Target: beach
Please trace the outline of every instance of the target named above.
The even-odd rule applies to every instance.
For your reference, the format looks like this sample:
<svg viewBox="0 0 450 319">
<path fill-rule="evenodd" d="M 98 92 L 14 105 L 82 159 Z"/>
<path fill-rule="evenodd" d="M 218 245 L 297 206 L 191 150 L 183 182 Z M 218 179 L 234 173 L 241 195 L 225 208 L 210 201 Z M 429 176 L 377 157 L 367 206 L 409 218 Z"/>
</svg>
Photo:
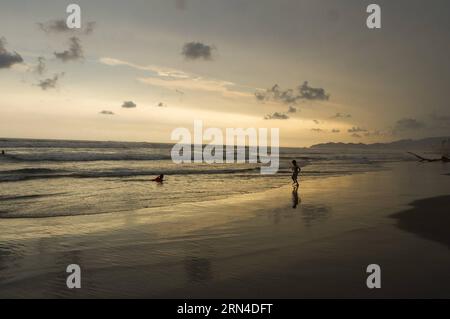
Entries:
<svg viewBox="0 0 450 319">
<path fill-rule="evenodd" d="M 295 195 L 287 179 L 287 185 L 254 193 L 235 195 L 220 199 L 140 209 L 132 212 L 45 218 L 13 218 L 0 220 L 0 298 L 7 298 L 255 298 L 450 298 L 450 258 L 447 233 L 449 218 L 445 211 L 449 198 L 450 182 L 448 166 L 438 163 L 401 162 L 386 164 L 386 170 L 303 180 L 298 193 L 300 203 L 294 208 Z M 82 272 L 82 289 L 66 288 L 66 267 L 70 264 L 79 264 Z M 366 267 L 370 264 L 381 265 L 382 288 L 370 290 L 366 285 Z M 442 230 L 429 236 L 429 229 L 438 228 Z"/>
<path fill-rule="evenodd" d="M 0 299 L 146 299 L 147 312 L 175 313 L 175 307 L 165 307 L 159 300 L 173 299 L 185 316 L 191 299 L 214 299 L 244 306 L 226 309 L 231 314 L 278 315 L 277 299 L 450 299 L 450 43 L 450 0 L 430 4 L 418 0 L 376 1 L 285 0 L 281 1 L 176 0 L 172 1 L 51 1 L 1 0 L 0 17 Z M 214 302 L 198 303 L 197 315 L 220 313 Z M 300 315 L 304 312 L 297 301 L 289 304 Z M 263 306 L 273 305 L 272 312 Z"/>
</svg>

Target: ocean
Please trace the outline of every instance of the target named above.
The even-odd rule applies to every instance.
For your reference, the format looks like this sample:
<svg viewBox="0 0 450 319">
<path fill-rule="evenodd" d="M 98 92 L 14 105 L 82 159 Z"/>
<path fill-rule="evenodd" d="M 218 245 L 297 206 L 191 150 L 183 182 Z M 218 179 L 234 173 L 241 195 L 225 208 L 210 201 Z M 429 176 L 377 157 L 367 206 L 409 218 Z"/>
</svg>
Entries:
<svg viewBox="0 0 450 319">
<path fill-rule="evenodd" d="M 302 168 L 301 180 L 365 172 L 385 169 L 383 164 L 387 162 L 413 160 L 405 152 L 356 150 L 349 149 L 341 150 L 312 149 L 308 148 L 280 148 L 280 168 L 276 175 L 260 175 L 260 164 L 176 164 L 171 161 L 170 152 L 173 145 L 169 144 L 128 142 L 113 142 L 13 139 L 2 139 L 0 141 L 0 149 L 5 150 L 5 155 L 0 156 L 0 218 L 38 218 L 77 215 L 102 214 L 120 212 L 131 212 L 143 208 L 169 206 L 181 203 L 206 201 L 228 197 L 237 194 L 259 192 L 291 183 L 290 174 L 290 162 L 295 158 Z M 160 174 L 165 174 L 166 180 L 162 185 L 149 181 Z"/>
</svg>

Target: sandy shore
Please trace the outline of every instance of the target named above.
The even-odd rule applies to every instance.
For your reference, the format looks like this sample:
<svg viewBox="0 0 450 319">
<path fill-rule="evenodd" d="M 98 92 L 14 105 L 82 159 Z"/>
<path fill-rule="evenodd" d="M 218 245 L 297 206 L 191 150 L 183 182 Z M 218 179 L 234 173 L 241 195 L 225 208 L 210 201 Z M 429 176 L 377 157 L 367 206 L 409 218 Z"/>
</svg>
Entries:
<svg viewBox="0 0 450 319">
<path fill-rule="evenodd" d="M 294 208 L 297 199 L 290 186 L 259 193 L 236 196 L 227 199 L 121 213 L 53 218 L 0 220 L 0 297 L 26 298 L 31 297 L 102 297 L 153 298 L 168 297 L 191 298 L 332 298 L 426 297 L 450 298 L 450 263 L 448 227 L 450 219 L 445 210 L 449 207 L 450 183 L 447 166 L 440 164 L 401 163 L 391 165 L 389 170 L 347 176 L 310 180 L 302 184 L 298 194 L 300 203 Z M 82 267 L 82 289 L 67 290 L 65 267 L 74 262 Z M 382 289 L 370 290 L 366 287 L 366 266 L 375 263 L 382 268 Z"/>
</svg>

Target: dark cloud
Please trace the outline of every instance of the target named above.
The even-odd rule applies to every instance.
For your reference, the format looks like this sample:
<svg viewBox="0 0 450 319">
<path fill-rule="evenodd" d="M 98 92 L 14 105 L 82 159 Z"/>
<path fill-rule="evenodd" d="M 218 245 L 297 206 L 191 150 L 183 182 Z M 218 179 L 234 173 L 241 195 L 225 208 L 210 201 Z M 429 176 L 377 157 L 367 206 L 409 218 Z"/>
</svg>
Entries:
<svg viewBox="0 0 450 319">
<path fill-rule="evenodd" d="M 271 88 L 264 91 L 257 91 L 255 94 L 256 99 L 261 102 L 266 101 L 273 101 L 288 104 L 295 104 L 301 100 L 307 100 L 311 101 L 318 100 L 329 100 L 330 95 L 326 93 L 324 89 L 320 88 L 314 88 L 309 86 L 307 81 L 306 81 L 295 89 L 291 89 L 283 90 L 277 83 Z"/>
<path fill-rule="evenodd" d="M 57 85 L 60 78 L 61 77 L 65 74 L 63 73 L 59 74 L 56 74 L 52 77 L 54 78 L 49 78 L 42 80 L 41 79 L 37 85 L 37 86 L 41 87 L 42 90 L 54 89 Z"/>
<path fill-rule="evenodd" d="M 54 52 L 55 57 L 60 60 L 64 62 L 73 61 L 81 59 L 83 59 L 83 52 L 80 40 L 76 37 L 71 37 L 70 40 L 70 45 L 69 49 L 62 52 Z"/>
<path fill-rule="evenodd" d="M 255 96 L 258 101 L 262 102 L 268 100 L 266 93 L 267 92 L 258 91 L 256 93 L 255 91 Z"/>
<path fill-rule="evenodd" d="M 296 113 L 297 112 L 297 108 L 293 106 L 289 106 L 287 113 Z"/>
<path fill-rule="evenodd" d="M 340 130 L 338 129 L 332 129 L 332 131 L 330 132 L 335 133 L 340 133 Z"/>
<path fill-rule="evenodd" d="M 289 117 L 288 115 L 283 113 L 275 112 L 276 113 L 266 115 L 264 118 L 266 120 L 285 120 L 289 119 Z"/>
<path fill-rule="evenodd" d="M 349 134 L 350 133 L 354 133 L 367 132 L 367 130 L 359 127 L 353 127 L 350 129 L 348 129 Z"/>
<path fill-rule="evenodd" d="M 122 108 L 136 108 L 137 106 L 134 102 L 130 101 L 126 101 L 122 104 Z"/>
<path fill-rule="evenodd" d="M 319 128 L 314 128 L 310 130 L 314 132 L 320 133 L 324 132 L 324 130 Z"/>
<path fill-rule="evenodd" d="M 421 129 L 425 127 L 425 124 L 415 119 L 409 118 L 405 118 L 397 121 L 393 129 L 393 133 L 403 132 L 406 131 L 417 130 Z"/>
<path fill-rule="evenodd" d="M 349 118 L 353 117 L 349 114 L 336 113 L 333 117 L 332 115 L 332 118 L 337 118 L 335 119 L 342 118 Z"/>
<path fill-rule="evenodd" d="M 104 111 L 99 112 L 99 114 L 106 115 L 115 115 L 115 113 L 111 111 L 107 110 L 102 110 Z"/>
<path fill-rule="evenodd" d="M 190 42 L 183 45 L 182 54 L 186 59 L 191 60 L 196 60 L 200 59 L 207 60 L 211 60 L 212 58 L 212 52 L 214 48 L 212 46 L 208 45 L 198 42 Z"/>
<path fill-rule="evenodd" d="M 330 95 L 326 93 L 324 89 L 322 88 L 314 88 L 309 86 L 307 81 L 305 81 L 299 88 L 300 96 L 302 99 L 311 100 L 329 100 Z"/>
<path fill-rule="evenodd" d="M 39 28 L 43 31 L 47 33 L 53 33 L 70 32 L 73 30 L 69 28 L 68 28 L 66 23 L 67 22 L 62 19 L 58 20 L 53 20 L 43 23 L 38 23 Z"/>
<path fill-rule="evenodd" d="M 167 105 L 162 102 L 160 102 L 156 105 L 159 107 L 166 107 Z"/>
<path fill-rule="evenodd" d="M 66 33 L 70 33 L 79 32 L 86 35 L 92 34 L 95 28 L 96 22 L 92 21 L 88 22 L 85 24 L 79 29 L 73 28 L 75 29 L 68 28 L 66 21 L 62 19 L 56 19 L 58 20 L 53 20 L 43 23 L 38 23 L 39 28 L 46 33 L 49 34 Z"/>
<path fill-rule="evenodd" d="M 283 103 L 288 104 L 295 104 L 298 100 L 297 96 L 292 89 L 284 90 L 282 90 L 278 84 L 276 84 L 271 88 L 266 90 L 265 92 L 259 91 L 255 93 L 255 97 L 256 97 L 258 101 L 274 101 Z"/>
<path fill-rule="evenodd" d="M 320 125 L 320 121 L 316 120 L 313 120 L 314 123 L 318 125 L 319 123 Z"/>
<path fill-rule="evenodd" d="M 356 133 L 353 133 L 351 136 L 355 138 L 361 138 L 362 136 Z"/>
<path fill-rule="evenodd" d="M 0 38 L 0 69 L 5 68 L 9 68 L 15 64 L 23 62 L 23 58 L 16 52 L 12 53 L 7 51 L 5 47 L 6 43 L 6 41 L 4 38 Z"/>
</svg>

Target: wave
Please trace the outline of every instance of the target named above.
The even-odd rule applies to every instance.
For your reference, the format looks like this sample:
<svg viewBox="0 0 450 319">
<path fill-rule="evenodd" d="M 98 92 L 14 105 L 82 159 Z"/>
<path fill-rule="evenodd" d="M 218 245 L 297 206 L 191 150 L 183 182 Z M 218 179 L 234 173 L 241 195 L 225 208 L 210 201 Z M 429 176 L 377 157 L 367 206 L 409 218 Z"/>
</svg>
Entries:
<svg viewBox="0 0 450 319">
<path fill-rule="evenodd" d="M 252 168 L 241 168 L 219 169 L 162 169 L 144 170 L 120 169 L 105 171 L 86 171 L 70 172 L 62 170 L 57 170 L 38 168 L 21 169 L 5 171 L 0 171 L 0 182 L 14 182 L 28 180 L 59 178 L 121 178 L 141 176 L 156 176 L 162 174 L 170 176 L 171 175 L 185 175 L 218 174 L 233 174 L 240 173 L 259 172 L 259 167 L 254 167 Z"/>
<path fill-rule="evenodd" d="M 9 174 L 31 174 L 48 173 L 52 173 L 56 171 L 56 170 L 45 168 L 23 168 L 25 169 L 8 170 L 4 171 L 0 171 L 0 175 Z"/>
<path fill-rule="evenodd" d="M 65 193 L 53 193 L 51 194 L 42 194 L 24 195 L 9 196 L 7 195 L 0 195 L 0 201 L 6 201 L 21 200 L 34 199 L 47 197 L 64 194 Z"/>
<path fill-rule="evenodd" d="M 20 154 L 16 155 L 8 154 L 3 156 L 3 160 L 13 162 L 79 162 L 102 161 L 147 161 L 166 160 L 170 160 L 172 156 L 159 154 L 125 154 L 115 153 L 111 154 L 99 153 L 90 153 L 48 153 Z"/>
</svg>

